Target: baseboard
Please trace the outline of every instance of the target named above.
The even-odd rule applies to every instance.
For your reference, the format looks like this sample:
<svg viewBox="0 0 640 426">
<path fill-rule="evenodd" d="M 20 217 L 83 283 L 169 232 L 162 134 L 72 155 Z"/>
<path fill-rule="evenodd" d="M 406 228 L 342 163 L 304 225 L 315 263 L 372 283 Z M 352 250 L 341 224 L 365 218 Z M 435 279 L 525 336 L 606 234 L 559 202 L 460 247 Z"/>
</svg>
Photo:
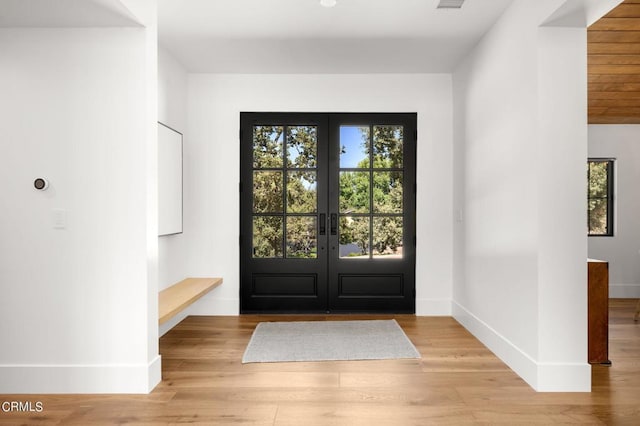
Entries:
<svg viewBox="0 0 640 426">
<path fill-rule="evenodd" d="M 627 284 L 609 283 L 609 298 L 640 298 L 640 284 Z"/>
<path fill-rule="evenodd" d="M 117 365 L 0 365 L 0 394 L 92 394 L 99 393 L 146 394 L 152 391 L 161 380 L 161 358 L 158 354 L 152 361 L 147 364 Z"/>
<path fill-rule="evenodd" d="M 189 315 L 222 316 L 235 316 L 239 315 L 239 299 L 225 299 L 212 297 L 210 298 L 204 297 L 186 310 L 182 318 L 166 329 L 161 328 L 161 335 L 163 334 L 185 317 Z M 416 315 L 423 316 L 451 316 L 451 299 L 416 299 Z"/>
<path fill-rule="evenodd" d="M 161 337 L 174 327 L 183 320 L 190 314 L 191 307 L 189 307 L 184 310 L 163 324 L 159 326 L 158 334 L 160 338 Z"/>
<path fill-rule="evenodd" d="M 565 363 L 554 364 L 550 363 L 538 363 L 538 385 L 535 389 L 539 392 L 591 392 L 591 366 L 587 363 L 582 364 L 576 363 L 575 364 Z"/>
<path fill-rule="evenodd" d="M 162 369 L 161 356 L 157 355 L 149 364 L 148 369 L 148 377 L 147 392 L 144 393 L 150 393 L 162 380 Z"/>
<path fill-rule="evenodd" d="M 161 337 L 187 317 L 191 315 L 222 316 L 222 315 L 237 316 L 239 312 L 239 299 L 226 300 L 225 298 L 223 304 L 213 297 L 208 298 L 205 296 L 180 312 L 163 324 L 159 326 L 159 336 Z M 234 305 L 236 310 L 230 309 L 228 305 Z"/>
<path fill-rule="evenodd" d="M 189 315 L 221 316 L 239 316 L 239 299 L 235 298 L 229 299 L 205 296 L 190 307 Z"/>
<path fill-rule="evenodd" d="M 591 392 L 591 366 L 586 363 L 582 364 L 566 363 L 539 363 L 506 338 L 455 301 L 453 301 L 453 317 L 535 390 L 541 392 Z"/>
<path fill-rule="evenodd" d="M 451 316 L 452 310 L 451 299 L 416 299 L 416 315 L 421 316 Z"/>
<path fill-rule="evenodd" d="M 537 388 L 538 374 L 536 361 L 491 327 L 471 313 L 455 301 L 453 301 L 453 317 L 522 378 L 533 388 Z"/>
</svg>

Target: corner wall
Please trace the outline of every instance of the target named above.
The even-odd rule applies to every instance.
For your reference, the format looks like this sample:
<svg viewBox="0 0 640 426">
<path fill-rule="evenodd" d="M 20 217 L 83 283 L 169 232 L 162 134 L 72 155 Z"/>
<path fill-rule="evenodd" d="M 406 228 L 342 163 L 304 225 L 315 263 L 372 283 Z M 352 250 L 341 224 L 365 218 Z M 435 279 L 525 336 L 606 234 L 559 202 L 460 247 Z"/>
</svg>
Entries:
<svg viewBox="0 0 640 426">
<path fill-rule="evenodd" d="M 156 280 L 157 228 L 157 207 L 154 136 L 157 107 L 155 95 L 156 73 L 154 44 L 157 37 L 154 24 L 148 28 L 86 29 L 0 29 L 0 111 L 3 142 L 0 146 L 0 190 L 5 208 L 0 226 L 0 281 L 2 285 L 0 333 L 0 393 L 147 393 L 160 381 L 160 362 L 157 345 L 157 284 Z M 33 180 L 37 177 L 49 178 L 50 186 L 45 192 L 33 189 Z M 155 7 L 139 2 L 138 6 L 150 15 L 150 22 L 155 22 Z"/>
<path fill-rule="evenodd" d="M 640 196 L 637 188 L 640 181 L 640 125 L 589 125 L 589 157 L 615 158 L 614 174 L 614 237 L 589 237 L 588 246 L 589 257 L 609 261 L 609 296 L 615 298 L 640 298 L 640 224 L 638 220 L 640 216 Z"/>
<path fill-rule="evenodd" d="M 187 164 L 190 153 L 189 144 L 189 135 L 187 131 L 187 73 L 183 66 L 164 48 L 159 47 L 158 52 L 158 121 L 163 123 L 183 134 L 183 163 Z M 183 232 L 179 234 L 162 236 L 158 237 L 158 289 L 162 290 L 183 279 L 188 277 L 187 266 L 187 239 L 191 231 L 189 224 L 186 220 L 183 224 Z M 190 314 L 191 307 L 188 307 L 159 328 L 160 337 Z M 185 214 L 190 192 L 189 168 L 183 167 L 183 210 Z"/>
<path fill-rule="evenodd" d="M 516 0 L 454 73 L 454 209 L 459 220 L 454 225 L 454 272 L 453 315 L 535 389 L 542 391 L 588 391 L 590 387 L 590 367 L 587 363 L 586 272 L 586 238 L 582 224 L 585 219 L 584 163 L 586 159 L 586 29 L 541 27 L 542 22 L 566 2 L 546 1 L 534 4 L 524 0 Z"/>
</svg>

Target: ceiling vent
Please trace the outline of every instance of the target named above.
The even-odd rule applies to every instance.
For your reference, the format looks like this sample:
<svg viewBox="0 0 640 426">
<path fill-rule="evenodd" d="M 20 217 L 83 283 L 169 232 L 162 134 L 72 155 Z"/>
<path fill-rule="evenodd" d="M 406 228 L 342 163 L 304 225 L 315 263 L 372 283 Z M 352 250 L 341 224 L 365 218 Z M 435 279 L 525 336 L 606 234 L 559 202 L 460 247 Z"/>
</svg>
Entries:
<svg viewBox="0 0 640 426">
<path fill-rule="evenodd" d="M 440 0 L 439 4 L 438 4 L 437 8 L 448 9 L 459 9 L 463 6 L 464 0 Z"/>
</svg>

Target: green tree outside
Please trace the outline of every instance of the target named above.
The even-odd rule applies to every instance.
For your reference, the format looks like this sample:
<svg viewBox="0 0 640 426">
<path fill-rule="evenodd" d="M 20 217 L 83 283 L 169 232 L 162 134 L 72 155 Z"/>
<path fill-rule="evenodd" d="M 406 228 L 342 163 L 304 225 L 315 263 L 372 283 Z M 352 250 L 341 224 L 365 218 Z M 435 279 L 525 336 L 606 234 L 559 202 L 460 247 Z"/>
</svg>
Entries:
<svg viewBox="0 0 640 426">
<path fill-rule="evenodd" d="M 315 258 L 317 254 L 317 128 L 313 126 L 289 126 L 286 133 L 284 126 L 254 126 L 253 189 L 253 220 L 253 256 L 259 258 Z M 367 158 L 358 163 L 359 171 L 348 170 L 339 172 L 340 200 L 339 241 L 341 245 L 355 245 L 360 250 L 351 256 L 369 256 L 371 249 L 374 256 L 398 255 L 403 243 L 402 221 L 403 171 L 383 169 L 402 168 L 402 147 L 403 135 L 401 126 L 373 126 L 372 147 L 368 128 L 362 128 L 360 144 L 365 152 L 372 152 L 371 160 Z M 396 215 L 392 216 L 377 216 L 377 214 Z"/>
<path fill-rule="evenodd" d="M 606 235 L 608 232 L 608 198 L 611 194 L 608 194 L 608 173 L 609 161 L 589 161 L 587 166 L 588 168 L 588 231 L 590 235 Z"/>
</svg>

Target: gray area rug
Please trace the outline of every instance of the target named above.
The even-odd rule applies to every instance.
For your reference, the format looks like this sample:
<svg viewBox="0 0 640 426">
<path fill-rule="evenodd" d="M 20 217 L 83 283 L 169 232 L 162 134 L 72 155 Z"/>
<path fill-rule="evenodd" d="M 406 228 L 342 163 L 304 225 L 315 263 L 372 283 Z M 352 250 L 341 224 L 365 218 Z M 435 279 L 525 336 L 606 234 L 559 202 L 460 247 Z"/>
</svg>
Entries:
<svg viewBox="0 0 640 426">
<path fill-rule="evenodd" d="M 361 360 L 411 358 L 420 358 L 420 354 L 395 320 L 367 320 L 365 321 L 313 321 L 291 322 L 263 322 L 258 324 L 243 356 L 242 363 L 306 361 Z"/>
</svg>

